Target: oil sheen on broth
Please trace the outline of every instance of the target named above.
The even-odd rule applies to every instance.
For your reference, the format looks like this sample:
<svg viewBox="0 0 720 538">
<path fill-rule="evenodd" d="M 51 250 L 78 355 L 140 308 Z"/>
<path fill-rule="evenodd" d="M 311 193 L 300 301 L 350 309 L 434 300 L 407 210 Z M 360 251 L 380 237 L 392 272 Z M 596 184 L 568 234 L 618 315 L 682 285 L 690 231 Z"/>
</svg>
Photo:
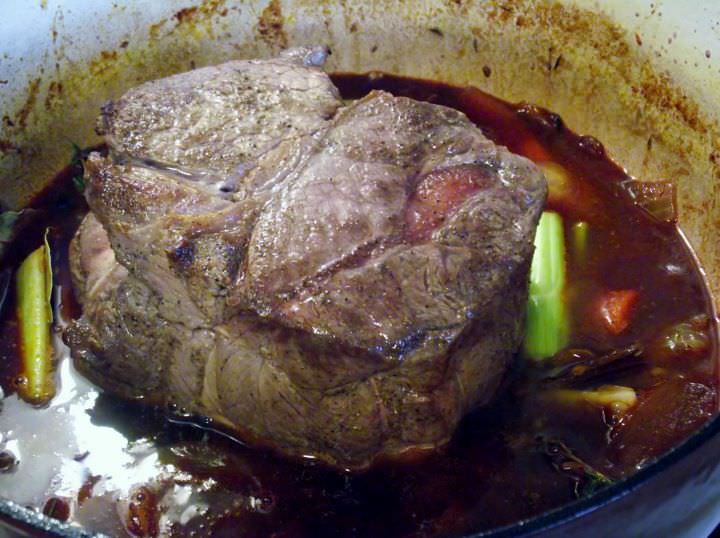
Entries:
<svg viewBox="0 0 720 538">
<path fill-rule="evenodd" d="M 519 356 L 500 396 L 492 405 L 466 417 L 447 450 L 418 461 L 381 465 L 357 476 L 335 472 L 313 461 L 290 462 L 263 451 L 249 449 L 198 421 L 103 395 L 74 371 L 59 334 L 65 322 L 79 314 L 70 285 L 66 247 L 87 208 L 71 178 L 79 171 L 77 163 L 60 174 L 54 184 L 33 203 L 38 213 L 5 255 L 2 268 L 13 268 L 40 243 L 45 227 L 49 227 L 54 260 L 58 394 L 41 410 L 21 402 L 13 392 L 18 372 L 17 325 L 13 282 L 2 309 L 0 331 L 0 378 L 5 395 L 0 416 L 0 495 L 59 519 L 73 521 L 109 535 L 144 535 L 347 536 L 453 535 L 505 525 L 573 501 L 630 474 L 679 443 L 714 415 L 717 409 L 716 329 L 711 300 L 701 272 L 676 226 L 662 217 L 668 208 L 636 189 L 621 168 L 608 159 L 598 141 L 569 132 L 558 116 L 533 107 L 511 105 L 472 89 L 388 75 L 333 75 L 345 99 L 355 99 L 375 88 L 460 109 L 494 141 L 543 165 L 557 194 L 550 196 L 547 208 L 562 214 L 568 240 L 567 300 L 571 323 L 569 348 L 552 359 L 536 364 Z M 592 398 L 613 387 L 630 387 L 636 400 L 626 406 L 596 401 Z M 573 248 L 574 224 L 587 223 L 585 249 Z M 622 316 L 628 326 L 614 327 L 607 317 Z"/>
</svg>

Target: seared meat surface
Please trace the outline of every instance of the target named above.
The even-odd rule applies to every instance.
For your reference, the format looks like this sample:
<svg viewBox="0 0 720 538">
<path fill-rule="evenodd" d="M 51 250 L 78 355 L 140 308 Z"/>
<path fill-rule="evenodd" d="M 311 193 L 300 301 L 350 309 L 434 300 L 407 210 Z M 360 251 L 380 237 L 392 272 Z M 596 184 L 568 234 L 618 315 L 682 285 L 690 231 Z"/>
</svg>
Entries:
<svg viewBox="0 0 720 538">
<path fill-rule="evenodd" d="M 160 404 L 171 403 L 229 427 L 247 442 L 268 445 L 285 454 L 314 456 L 336 466 L 359 470 L 381 457 L 445 445 L 463 414 L 493 397 L 507 365 L 520 344 L 533 235 L 547 193 L 543 176 L 531 162 L 491 143 L 460 111 L 376 92 L 346 106 L 321 68 L 323 53 L 318 49 L 291 49 L 275 60 L 231 62 L 144 84 L 104 108 L 99 125 L 111 149 L 108 158 L 92 153 L 86 164 L 86 197 L 92 210 L 72 244 L 73 272 L 84 315 L 65 333 L 79 368 L 99 385 L 122 396 Z"/>
</svg>

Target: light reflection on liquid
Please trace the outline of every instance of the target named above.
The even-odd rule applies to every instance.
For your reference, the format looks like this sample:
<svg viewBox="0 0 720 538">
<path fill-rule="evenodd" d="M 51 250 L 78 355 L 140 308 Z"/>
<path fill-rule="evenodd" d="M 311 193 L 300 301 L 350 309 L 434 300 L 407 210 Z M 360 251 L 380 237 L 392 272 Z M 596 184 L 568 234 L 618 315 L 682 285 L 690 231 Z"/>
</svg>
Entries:
<svg viewBox="0 0 720 538">
<path fill-rule="evenodd" d="M 57 393 L 45 408 L 30 406 L 13 394 L 5 398 L 0 391 L 0 451 L 10 452 L 17 461 L 11 472 L 0 473 L 0 497 L 41 512 L 50 498 L 60 498 L 70 506 L 69 521 L 108 536 L 135 536 L 129 527 L 129 506 L 134 493 L 142 486 L 153 492 L 161 508 L 156 528 L 158 537 L 174 534 L 178 524 L 203 529 L 202 519 L 217 505 L 246 504 L 245 494 L 230 494 L 212 478 L 198 479 L 159 458 L 164 446 L 170 456 L 182 459 L 191 456 L 181 442 L 158 443 L 155 435 L 157 428 L 145 424 L 146 418 L 123 410 L 121 418 L 115 417 L 98 388 L 85 379 L 74 367 L 67 347 L 62 341 L 61 332 L 69 325 L 61 307 L 62 288 L 57 284 L 53 293 L 54 319 L 53 347 L 57 366 L 55 374 Z M 225 461 L 222 453 L 211 452 L 202 456 L 205 465 L 222 467 Z"/>
<path fill-rule="evenodd" d="M 56 336 L 54 344 L 60 355 L 57 374 L 58 392 L 47 408 L 39 409 L 25 403 L 14 394 L 5 398 L 0 416 L 0 448 L 11 452 L 20 463 L 12 473 L 0 474 L 0 495 L 23 505 L 41 508 L 48 497 L 76 498 L 79 490 L 90 477 L 95 477 L 92 496 L 108 494 L 115 499 L 125 497 L 134 486 L 153 481 L 174 471 L 173 466 L 160 464 L 154 444 L 146 440 L 131 441 L 116 429 L 92 423 L 92 412 L 99 394 L 97 389 L 75 370 L 63 343 Z"/>
</svg>

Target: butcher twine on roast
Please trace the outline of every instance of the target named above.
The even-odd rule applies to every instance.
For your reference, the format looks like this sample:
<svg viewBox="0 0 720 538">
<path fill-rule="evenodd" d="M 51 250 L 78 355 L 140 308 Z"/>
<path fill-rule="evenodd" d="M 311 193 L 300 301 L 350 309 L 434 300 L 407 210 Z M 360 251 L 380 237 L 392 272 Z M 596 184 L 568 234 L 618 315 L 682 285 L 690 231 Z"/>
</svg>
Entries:
<svg viewBox="0 0 720 538">
<path fill-rule="evenodd" d="M 324 50 L 298 48 L 270 60 L 234 61 L 143 84 L 103 108 L 98 125 L 110 148 L 107 158 L 95 152 L 86 160 L 86 197 L 91 210 L 71 245 L 72 272 L 84 315 L 65 332 L 78 368 L 98 385 L 123 397 L 177 406 L 233 430 L 241 440 L 295 456 L 310 455 L 347 470 L 365 468 L 377 459 L 446 445 L 463 414 L 491 399 L 521 339 L 534 231 L 547 194 L 543 174 L 529 161 L 495 145 L 459 111 L 378 91 L 345 105 L 322 67 Z"/>
</svg>

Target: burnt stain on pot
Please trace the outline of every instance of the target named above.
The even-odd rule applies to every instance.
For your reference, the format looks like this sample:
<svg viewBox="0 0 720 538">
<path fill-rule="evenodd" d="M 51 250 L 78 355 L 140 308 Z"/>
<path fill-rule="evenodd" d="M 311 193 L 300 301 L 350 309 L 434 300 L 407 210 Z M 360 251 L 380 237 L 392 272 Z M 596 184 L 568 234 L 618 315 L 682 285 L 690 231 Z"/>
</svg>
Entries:
<svg viewBox="0 0 720 538">
<path fill-rule="evenodd" d="M 63 88 L 62 82 L 55 81 L 51 81 L 48 87 L 44 105 L 47 111 L 54 107 L 58 103 L 55 103 L 62 98 Z"/>
<path fill-rule="evenodd" d="M 285 49 L 288 45 L 288 38 L 284 28 L 284 20 L 279 0 L 271 0 L 267 7 L 263 10 L 258 20 L 256 28 L 256 34 L 259 39 L 272 46 L 275 45 Z"/>
<path fill-rule="evenodd" d="M 677 89 L 668 75 L 655 73 L 643 66 L 641 81 L 635 81 L 633 53 L 629 46 L 626 31 L 606 21 L 601 21 L 576 8 L 554 4 L 535 4 L 531 17 L 527 15 L 527 2 L 523 0 L 504 1 L 502 6 L 488 11 L 489 17 L 494 20 L 522 27 L 531 27 L 533 32 L 543 27 L 547 29 L 552 46 L 548 47 L 549 55 L 553 56 L 553 52 L 558 51 L 557 57 L 543 62 L 546 69 L 553 71 L 566 58 L 562 58 L 562 50 L 571 50 L 573 40 L 580 36 L 586 36 L 588 45 L 606 65 L 597 65 L 597 70 L 612 68 L 631 89 L 632 93 L 638 93 L 645 103 L 657 106 L 660 110 L 677 113 L 692 130 L 704 134 L 708 132 L 709 126 L 707 121 L 703 118 L 697 105 Z"/>
<path fill-rule="evenodd" d="M 118 53 L 114 51 L 103 50 L 97 58 L 91 61 L 89 65 L 89 70 L 92 76 L 99 77 L 110 75 L 117 67 Z"/>
<path fill-rule="evenodd" d="M 176 22 L 176 27 L 184 25 L 190 27 L 199 24 L 207 24 L 215 16 L 219 16 L 223 17 L 227 15 L 228 11 L 225 0 L 205 0 L 199 5 L 181 9 L 174 14 L 173 18 Z"/>
<path fill-rule="evenodd" d="M 220 17 L 225 17 L 230 10 L 226 7 L 226 0 L 206 0 L 197 5 L 180 9 L 171 16 L 150 25 L 148 31 L 148 35 L 151 41 L 158 41 L 170 35 L 183 35 L 189 38 L 197 38 L 204 35 L 213 40 L 217 38 L 215 34 L 215 20 Z"/>
<path fill-rule="evenodd" d="M 19 152 L 19 148 L 9 141 L 4 139 L 0 139 L 0 154 L 18 153 Z"/>
<path fill-rule="evenodd" d="M 190 7 L 188 8 L 184 8 L 176 12 L 174 16 L 178 23 L 179 24 L 187 23 L 188 21 L 192 21 L 195 17 L 197 13 L 198 9 L 197 7 Z"/>
<path fill-rule="evenodd" d="M 162 36 L 161 32 L 163 28 L 167 22 L 167 20 L 162 20 L 162 21 L 150 25 L 148 29 L 148 35 L 150 40 L 152 41 L 160 39 Z"/>
<path fill-rule="evenodd" d="M 601 57 L 621 59 L 628 55 L 628 47 L 623 38 L 624 32 L 605 21 L 599 24 L 597 19 L 577 9 L 558 5 L 530 4 L 526 1 L 516 1 L 491 2 L 486 12 L 489 19 L 495 22 L 512 24 L 517 27 L 526 27 L 534 31 L 550 22 L 554 26 L 550 30 L 553 35 L 564 34 L 570 37 L 582 35 L 596 36 L 597 32 L 587 33 L 591 26 L 598 25 L 611 29 L 610 38 L 604 42 L 593 38 L 592 47 L 601 53 Z M 227 16 L 228 10 L 224 0 L 206 0 L 198 5 L 180 9 L 170 17 L 151 26 L 151 37 L 160 39 L 160 28 L 170 21 L 175 22 L 175 27 L 168 32 L 173 33 L 179 29 L 188 29 L 188 36 L 199 33 L 199 25 L 211 26 L 213 16 Z M 263 11 L 257 21 L 256 32 L 261 41 L 284 49 L 289 43 L 279 0 L 272 0 Z M 52 96 L 44 100 L 47 109 L 56 109 L 53 105 L 62 92 L 63 82 L 61 78 L 41 84 L 42 76 L 33 80 L 26 92 L 27 100 L 14 115 L 16 124 L 21 132 L 27 125 L 27 119 L 35 112 L 35 101 L 43 89 Z M 137 63 L 141 54 L 122 59 L 113 51 L 102 51 L 98 57 L 88 63 L 91 75 L 104 77 L 122 71 L 120 67 Z M 672 102 L 676 108 L 688 109 L 682 104 L 683 98 L 670 98 L 667 94 L 673 92 L 665 86 L 665 81 L 648 80 L 643 86 L 643 94 L 648 96 L 652 92 L 658 100 L 663 93 L 663 102 Z M 695 114 L 684 111 L 683 115 L 693 128 L 702 124 Z M 124 40 L 117 46 L 121 51 L 128 48 L 128 40 Z M 161 65 L 153 57 L 149 67 Z M 357 30 L 357 23 L 353 22 L 349 31 Z M 467 3 L 451 1 L 450 5 L 463 5 Z M 114 63 L 120 64 L 117 70 L 111 69 Z M 477 37 L 472 42 L 477 49 Z M 351 9 L 343 4 L 343 9 Z M 163 70 L 162 74 L 172 70 Z"/>
<path fill-rule="evenodd" d="M 35 108 L 41 81 L 40 77 L 31 80 L 27 86 L 26 97 L 25 101 L 19 110 L 15 115 L 15 119 L 13 122 L 17 127 L 19 129 L 24 129 L 27 125 L 28 118 Z"/>
</svg>

